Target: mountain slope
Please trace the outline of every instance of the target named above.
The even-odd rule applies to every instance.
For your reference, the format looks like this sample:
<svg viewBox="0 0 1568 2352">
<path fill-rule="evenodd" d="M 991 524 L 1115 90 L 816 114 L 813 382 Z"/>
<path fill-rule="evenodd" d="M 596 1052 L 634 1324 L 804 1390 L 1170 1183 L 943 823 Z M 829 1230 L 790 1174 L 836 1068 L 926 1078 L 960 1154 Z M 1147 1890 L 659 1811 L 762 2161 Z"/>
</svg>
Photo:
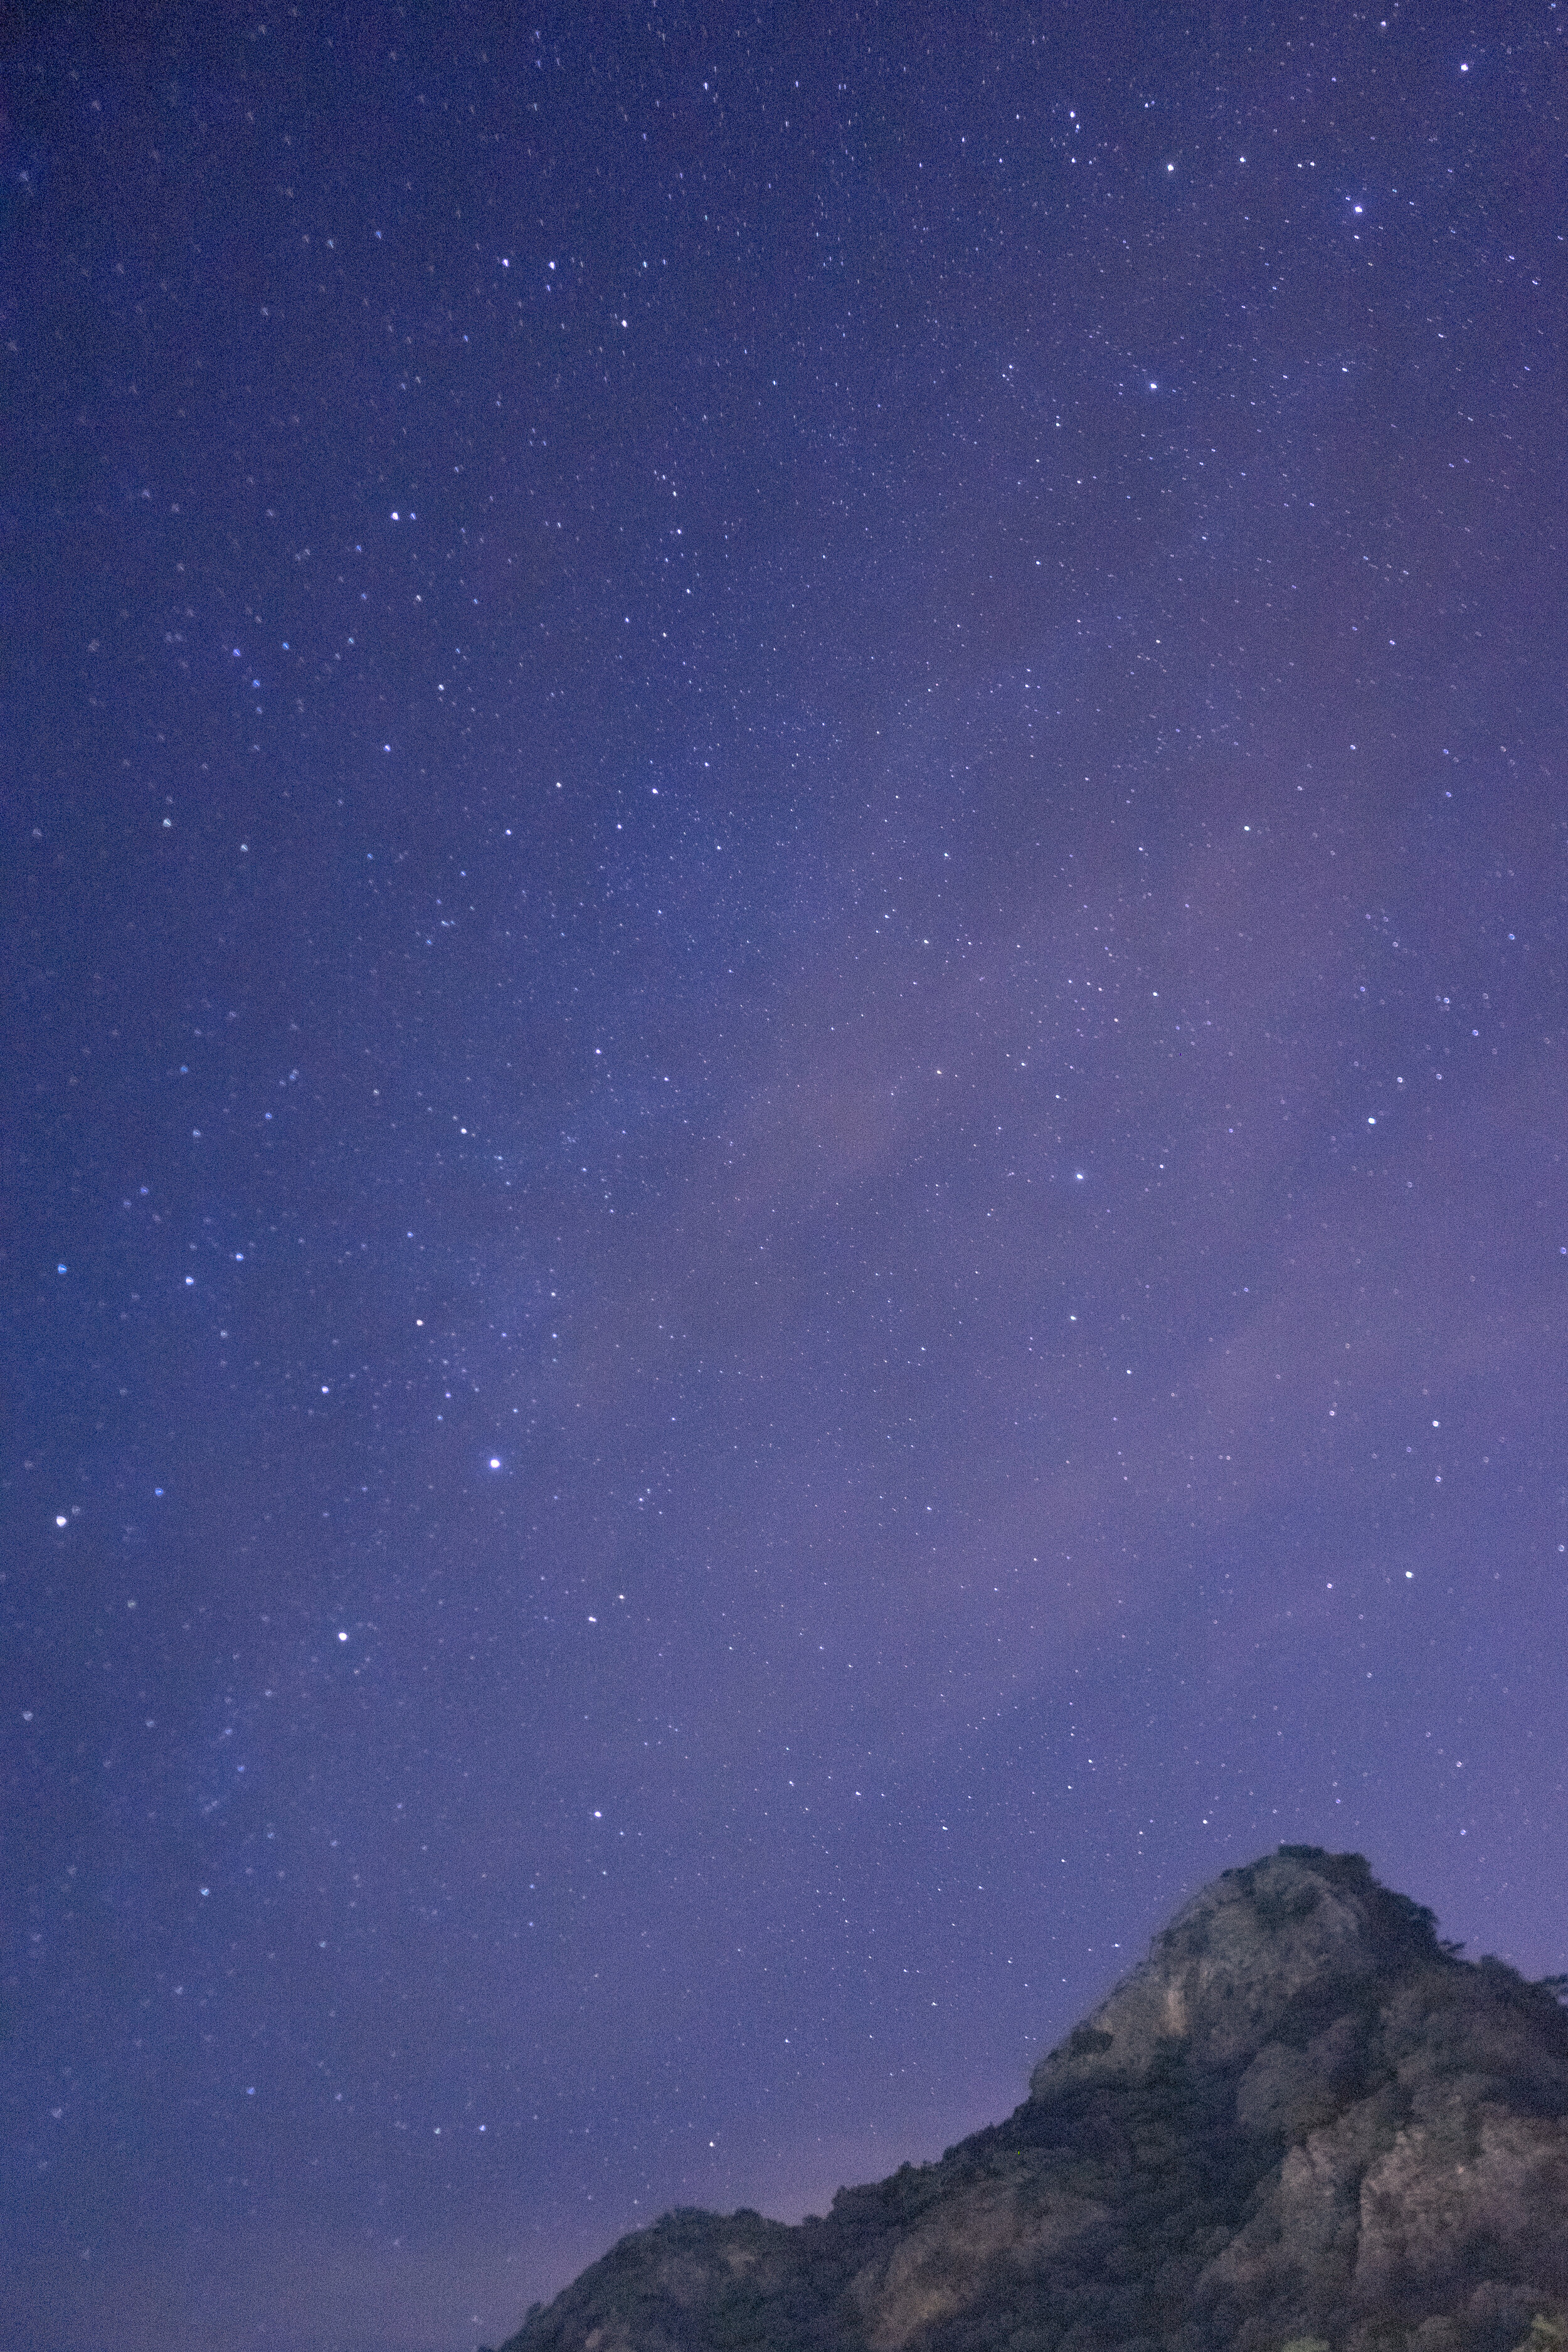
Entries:
<svg viewBox="0 0 1568 2352">
<path fill-rule="evenodd" d="M 505 2352 L 1568 2352 L 1568 2018 L 1552 1993 L 1494 1960 L 1468 1964 L 1437 1942 L 1430 1913 L 1377 1884 L 1362 1857 L 1285 1846 L 1275 1855 L 1226 1874 L 1188 1903 L 1104 2003 L 1036 2068 L 1026 2104 L 931 2164 L 837 2195 L 828 2218 L 789 2227 L 745 2211 L 726 2218 L 683 2210 L 624 2240 L 510 2338 Z"/>
</svg>

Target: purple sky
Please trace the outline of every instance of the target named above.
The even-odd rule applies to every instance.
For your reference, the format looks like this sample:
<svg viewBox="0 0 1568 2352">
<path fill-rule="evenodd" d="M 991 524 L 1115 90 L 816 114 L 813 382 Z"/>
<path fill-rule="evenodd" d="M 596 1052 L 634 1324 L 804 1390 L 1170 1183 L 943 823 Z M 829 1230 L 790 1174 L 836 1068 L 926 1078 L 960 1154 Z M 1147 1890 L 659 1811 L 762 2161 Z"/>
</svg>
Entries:
<svg viewBox="0 0 1568 2352">
<path fill-rule="evenodd" d="M 1187 1892 L 1284 1839 L 1360 1850 L 1455 1936 L 1540 1975 L 1567 1963 L 1564 1039 L 1564 29 L 1552 7 L 1348 11 L 425 11 L 301 5 L 14 12 L 0 45 L 4 205 L 6 1142 L 0 2334 L 37 2352 L 467 2352 L 635 2225 L 681 2201 L 797 2215 L 992 2118 Z"/>
</svg>

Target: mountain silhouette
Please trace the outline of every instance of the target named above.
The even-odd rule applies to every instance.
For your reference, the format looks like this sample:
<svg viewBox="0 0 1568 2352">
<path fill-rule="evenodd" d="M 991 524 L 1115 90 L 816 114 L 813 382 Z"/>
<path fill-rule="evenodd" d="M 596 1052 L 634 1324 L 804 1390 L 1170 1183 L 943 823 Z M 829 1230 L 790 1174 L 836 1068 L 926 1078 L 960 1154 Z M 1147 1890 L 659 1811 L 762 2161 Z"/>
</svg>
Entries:
<svg viewBox="0 0 1568 2352">
<path fill-rule="evenodd" d="M 1471 1963 L 1436 1938 L 1432 1913 L 1376 1882 L 1363 1857 L 1285 1845 L 1274 1855 L 1225 1874 L 1186 1905 L 1103 2003 L 1036 2067 L 1025 2104 L 933 2162 L 837 2195 L 828 2217 L 789 2227 L 746 2210 L 726 2217 L 684 2209 L 623 2240 L 510 2337 L 504 2352 L 1568 2352 L 1568 2021 L 1554 1980 L 1534 1985 L 1495 1958 Z"/>
</svg>

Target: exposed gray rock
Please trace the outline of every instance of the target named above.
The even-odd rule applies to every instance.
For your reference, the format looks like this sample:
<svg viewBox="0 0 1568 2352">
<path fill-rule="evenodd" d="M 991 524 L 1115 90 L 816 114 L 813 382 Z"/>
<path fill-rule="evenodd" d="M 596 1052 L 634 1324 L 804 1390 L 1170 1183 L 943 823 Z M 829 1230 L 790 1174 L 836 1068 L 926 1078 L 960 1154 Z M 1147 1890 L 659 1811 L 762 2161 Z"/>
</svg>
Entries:
<svg viewBox="0 0 1568 2352">
<path fill-rule="evenodd" d="M 1355 1990 L 1432 1945 L 1431 1915 L 1378 1885 L 1363 1859 L 1284 1847 L 1274 1856 L 1225 1874 L 1194 1896 L 1154 1940 L 1149 1958 L 1119 1984 L 1099 2009 L 1035 2069 L 1030 2091 L 1042 2096 L 1056 2081 L 1097 2074 L 1141 2076 L 1165 2045 L 1181 2042 L 1198 2063 L 1226 2064 L 1255 2056 L 1305 1991 L 1325 2005 L 1352 1999 Z"/>
</svg>

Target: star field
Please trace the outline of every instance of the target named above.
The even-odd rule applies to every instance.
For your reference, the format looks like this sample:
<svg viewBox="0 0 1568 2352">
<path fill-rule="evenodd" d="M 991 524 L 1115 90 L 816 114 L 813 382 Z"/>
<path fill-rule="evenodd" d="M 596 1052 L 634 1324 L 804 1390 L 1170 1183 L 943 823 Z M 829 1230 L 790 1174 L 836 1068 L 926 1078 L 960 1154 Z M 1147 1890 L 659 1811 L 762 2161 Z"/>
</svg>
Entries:
<svg viewBox="0 0 1568 2352">
<path fill-rule="evenodd" d="M 994 2117 L 1186 1892 L 1282 1840 L 1359 1850 L 1464 1940 L 1537 1975 L 1563 1967 L 1564 1317 L 1564 26 L 1552 0 L 1491 11 L 445 10 L 298 6 L 15 12 L 0 29 L 5 468 L 6 1451 L 0 1580 L 2 2336 L 41 2351 L 445 2352 L 500 2337 L 620 2233 L 681 2202 L 796 2216 Z"/>
</svg>

